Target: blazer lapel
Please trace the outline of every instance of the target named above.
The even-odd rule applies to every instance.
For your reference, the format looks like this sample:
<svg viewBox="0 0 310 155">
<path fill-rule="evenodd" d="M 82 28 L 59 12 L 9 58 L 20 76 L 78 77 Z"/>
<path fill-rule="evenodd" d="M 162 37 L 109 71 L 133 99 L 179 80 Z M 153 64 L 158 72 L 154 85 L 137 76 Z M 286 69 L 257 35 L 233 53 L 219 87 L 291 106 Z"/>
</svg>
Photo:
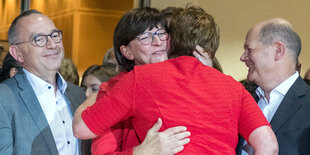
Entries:
<svg viewBox="0 0 310 155">
<path fill-rule="evenodd" d="M 289 90 L 283 99 L 280 105 L 270 123 L 274 132 L 276 133 L 297 111 L 302 107 L 302 103 L 300 101 L 305 95 L 305 91 L 303 88 L 303 82 L 301 78 L 299 76 L 298 78 Z"/>
<path fill-rule="evenodd" d="M 22 70 L 22 73 L 17 74 L 15 77 L 17 81 L 20 88 L 21 88 L 20 95 L 23 102 L 27 108 L 29 112 L 44 138 L 46 142 L 50 148 L 52 154 L 58 154 L 57 148 L 51 131 L 49 125 L 47 121 L 44 113 L 36 96 L 34 91 L 29 82 L 26 76 Z"/>
<path fill-rule="evenodd" d="M 72 103 L 77 102 L 79 102 L 75 100 L 77 97 L 73 95 L 71 91 L 72 91 L 71 88 L 70 84 L 68 83 L 67 82 L 68 86 L 65 92 L 65 94 L 67 101 L 68 104 L 71 112 L 72 114 L 72 118 L 74 117 L 75 111 L 77 108 L 77 107 L 73 105 L 76 105 Z M 80 149 L 79 150 L 81 155 L 81 147 L 82 143 L 80 139 L 78 139 L 78 144 Z"/>
<path fill-rule="evenodd" d="M 72 116 L 74 116 L 75 112 L 75 108 L 73 106 L 71 102 L 72 101 L 72 97 L 70 93 L 70 90 L 68 90 L 68 87 L 65 92 L 65 97 L 66 95 L 67 102 L 69 106 Z"/>
</svg>

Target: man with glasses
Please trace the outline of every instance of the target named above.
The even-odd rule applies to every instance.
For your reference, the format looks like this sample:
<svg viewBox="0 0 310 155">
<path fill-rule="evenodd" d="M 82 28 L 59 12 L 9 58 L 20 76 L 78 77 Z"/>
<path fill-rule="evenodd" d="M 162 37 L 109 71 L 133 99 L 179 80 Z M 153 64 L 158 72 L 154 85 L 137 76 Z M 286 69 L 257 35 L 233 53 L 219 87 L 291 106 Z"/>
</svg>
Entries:
<svg viewBox="0 0 310 155">
<path fill-rule="evenodd" d="M 64 57 L 64 49 L 62 41 L 62 31 L 57 29 L 52 21 L 46 16 L 35 10 L 29 10 L 17 16 L 10 26 L 8 37 L 10 44 L 9 51 L 12 56 L 20 63 L 22 67 L 18 72 L 16 76 L 5 81 L 0 86 L 0 154 L 21 154 L 46 155 L 51 154 L 76 155 L 80 154 L 78 139 L 73 136 L 72 127 L 72 118 L 76 108 L 80 104 L 86 99 L 85 94 L 81 88 L 65 81 L 58 71 Z"/>
</svg>

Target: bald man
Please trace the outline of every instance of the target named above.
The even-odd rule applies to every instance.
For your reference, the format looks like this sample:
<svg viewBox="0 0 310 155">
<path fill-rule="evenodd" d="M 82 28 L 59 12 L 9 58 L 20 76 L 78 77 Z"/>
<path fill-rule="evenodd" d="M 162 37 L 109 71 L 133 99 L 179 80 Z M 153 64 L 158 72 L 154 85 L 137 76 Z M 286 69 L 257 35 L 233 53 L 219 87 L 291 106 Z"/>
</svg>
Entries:
<svg viewBox="0 0 310 155">
<path fill-rule="evenodd" d="M 301 43 L 300 38 L 296 32 L 292 29 L 292 25 L 287 21 L 281 18 L 272 18 L 257 24 L 248 31 L 244 46 L 245 51 L 240 59 L 249 68 L 248 71 L 247 79 L 254 82 L 259 86 L 256 90 L 256 93 L 259 97 L 258 104 L 267 119 L 270 123 L 279 143 L 279 154 L 287 154 L 291 155 L 304 154 L 310 154 L 310 88 L 302 79 L 296 69 L 296 66 L 301 49 Z M 252 154 L 251 149 L 247 143 L 238 141 L 243 146 L 242 154 Z M 237 154 L 241 154 L 240 149 L 237 148 Z"/>
</svg>

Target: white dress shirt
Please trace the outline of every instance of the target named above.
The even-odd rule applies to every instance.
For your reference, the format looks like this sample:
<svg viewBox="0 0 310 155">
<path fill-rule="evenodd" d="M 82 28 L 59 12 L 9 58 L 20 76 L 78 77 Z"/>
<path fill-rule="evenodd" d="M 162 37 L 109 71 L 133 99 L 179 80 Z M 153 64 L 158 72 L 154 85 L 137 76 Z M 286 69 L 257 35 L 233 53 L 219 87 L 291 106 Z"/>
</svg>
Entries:
<svg viewBox="0 0 310 155">
<path fill-rule="evenodd" d="M 79 155 L 78 139 L 73 136 L 72 126 L 72 122 L 73 118 L 68 103 L 67 105 L 67 100 L 64 93 L 68 85 L 58 72 L 56 78 L 57 91 L 55 96 L 55 89 L 53 85 L 45 81 L 33 74 L 29 72 L 25 69 L 23 69 L 36 95 L 39 102 L 44 113 L 53 135 L 58 151 L 60 155 Z"/>
<path fill-rule="evenodd" d="M 284 97 L 290 88 L 297 79 L 299 76 L 298 72 L 296 71 L 294 74 L 280 84 L 270 92 L 269 97 L 269 103 L 268 101 L 264 94 L 264 90 L 262 88 L 258 87 L 256 90 L 256 94 L 258 95 L 259 99 L 258 105 L 262 111 L 266 118 L 269 123 L 270 123 L 273 117 Z M 246 140 L 244 144 L 244 149 L 250 149 L 248 143 L 247 145 Z M 248 153 L 246 151 L 242 150 L 242 155 L 248 155 Z"/>
</svg>

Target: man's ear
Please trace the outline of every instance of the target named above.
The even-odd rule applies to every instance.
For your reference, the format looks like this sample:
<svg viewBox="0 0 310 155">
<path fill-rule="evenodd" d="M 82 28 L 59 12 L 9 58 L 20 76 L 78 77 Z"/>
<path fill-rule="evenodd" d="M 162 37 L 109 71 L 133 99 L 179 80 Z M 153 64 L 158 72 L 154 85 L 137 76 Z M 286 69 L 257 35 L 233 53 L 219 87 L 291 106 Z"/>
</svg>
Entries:
<svg viewBox="0 0 310 155">
<path fill-rule="evenodd" d="M 15 45 L 10 45 L 9 48 L 9 52 L 16 61 L 18 61 L 21 65 L 24 61 L 24 59 L 19 48 Z"/>
<path fill-rule="evenodd" d="M 287 52 L 286 49 L 285 45 L 281 42 L 275 42 L 274 45 L 275 49 L 275 53 L 274 60 L 277 61 L 283 58 L 286 52 Z"/>
<path fill-rule="evenodd" d="M 134 57 L 131 51 L 128 46 L 122 45 L 121 47 L 120 45 L 120 50 L 125 57 L 129 60 L 134 60 Z"/>
</svg>

